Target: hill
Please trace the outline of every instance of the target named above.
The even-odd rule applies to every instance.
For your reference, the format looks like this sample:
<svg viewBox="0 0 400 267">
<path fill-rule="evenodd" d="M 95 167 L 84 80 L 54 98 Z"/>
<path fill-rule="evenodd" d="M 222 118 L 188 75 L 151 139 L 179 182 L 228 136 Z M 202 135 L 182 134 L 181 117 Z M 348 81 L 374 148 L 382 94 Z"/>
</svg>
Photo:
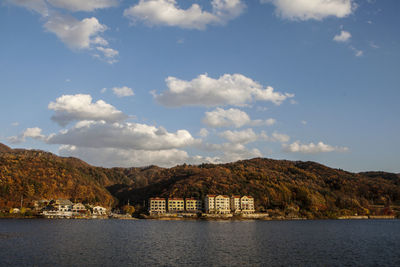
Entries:
<svg viewBox="0 0 400 267">
<path fill-rule="evenodd" d="M 155 166 L 140 168 L 104 168 L 92 166 L 78 159 L 60 157 L 47 152 L 34 150 L 11 149 L 0 145 L 0 207 L 17 207 L 22 195 L 27 203 L 39 199 L 62 198 L 111 206 L 126 204 L 128 200 L 136 205 L 137 210 L 143 209 L 143 202 L 152 196 L 171 197 L 195 197 L 202 198 L 207 194 L 226 194 L 251 195 L 255 198 L 256 210 L 267 211 L 285 216 L 300 216 L 312 218 L 336 217 L 341 215 L 368 214 L 393 214 L 400 203 L 400 178 L 398 174 L 379 172 L 352 173 L 332 168 L 313 162 L 277 160 L 258 158 L 225 164 L 182 165 L 171 168 L 162 168 Z"/>
</svg>

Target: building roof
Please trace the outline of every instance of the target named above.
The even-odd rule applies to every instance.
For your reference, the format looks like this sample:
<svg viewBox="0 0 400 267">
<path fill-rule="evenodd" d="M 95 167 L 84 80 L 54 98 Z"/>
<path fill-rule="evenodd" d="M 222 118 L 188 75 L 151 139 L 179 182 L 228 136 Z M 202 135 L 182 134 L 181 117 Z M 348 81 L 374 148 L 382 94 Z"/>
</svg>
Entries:
<svg viewBox="0 0 400 267">
<path fill-rule="evenodd" d="M 246 196 L 246 195 L 241 198 L 249 198 L 253 199 L 253 197 L 251 196 Z"/>
<path fill-rule="evenodd" d="M 206 195 L 206 197 L 216 197 L 216 195 Z"/>
<path fill-rule="evenodd" d="M 56 202 L 56 204 L 61 205 L 73 205 L 73 204 L 70 200 L 66 199 L 57 199 Z"/>
<path fill-rule="evenodd" d="M 219 195 L 215 197 L 229 198 L 229 196 L 225 195 Z"/>
<path fill-rule="evenodd" d="M 155 197 L 148 199 L 151 200 L 164 200 L 165 202 L 165 198 Z"/>
<path fill-rule="evenodd" d="M 239 198 L 241 197 L 237 195 L 233 195 L 230 197 L 235 198 Z"/>
<path fill-rule="evenodd" d="M 192 200 L 201 201 L 199 199 L 191 197 L 192 198 L 186 198 L 186 200 Z"/>
<path fill-rule="evenodd" d="M 185 200 L 182 198 L 170 198 L 167 200 Z"/>
</svg>

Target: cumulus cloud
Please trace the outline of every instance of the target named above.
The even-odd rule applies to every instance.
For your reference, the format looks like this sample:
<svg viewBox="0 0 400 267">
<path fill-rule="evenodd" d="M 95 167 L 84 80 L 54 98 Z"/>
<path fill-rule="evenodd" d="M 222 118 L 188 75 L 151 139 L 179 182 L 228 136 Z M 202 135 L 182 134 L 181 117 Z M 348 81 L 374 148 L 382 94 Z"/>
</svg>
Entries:
<svg viewBox="0 0 400 267">
<path fill-rule="evenodd" d="M 193 4 L 187 9 L 181 9 L 175 0 L 140 0 L 138 4 L 132 6 L 124 11 L 124 15 L 134 22 L 139 20 L 151 25 L 159 25 L 174 26 L 189 29 L 205 29 L 208 24 L 223 24 L 232 19 L 238 16 L 243 12 L 245 5 L 239 0 L 211 0 L 212 10 L 211 12 L 204 11 L 198 4 Z"/>
<path fill-rule="evenodd" d="M 199 132 L 199 136 L 205 138 L 203 137 L 207 137 L 209 134 L 208 130 L 204 128 L 202 128 Z"/>
<path fill-rule="evenodd" d="M 57 35 L 58 38 L 68 46 L 73 49 L 85 49 L 90 48 L 91 44 L 96 41 L 97 44 L 99 41 L 98 35 L 106 30 L 108 28 L 104 25 L 99 23 L 98 19 L 94 17 L 84 19 L 80 21 L 70 16 L 57 15 L 49 18 L 49 20 L 45 23 L 44 27 L 49 31 Z"/>
<path fill-rule="evenodd" d="M 133 150 L 164 150 L 184 147 L 197 144 L 199 140 L 194 139 L 190 133 L 186 130 L 179 130 L 174 133 L 167 132 L 164 128 L 152 126 L 144 124 L 134 123 L 108 123 L 104 121 L 81 121 L 71 128 L 49 136 L 47 142 L 50 144 L 56 144 L 73 145 L 79 147 L 104 148 L 135 149 Z"/>
<path fill-rule="evenodd" d="M 268 140 L 274 142 L 286 143 L 287 142 L 291 139 L 290 138 L 288 135 L 276 132 L 273 132 L 271 138 L 270 136 Z"/>
<path fill-rule="evenodd" d="M 84 148 L 68 145 L 62 145 L 59 150 L 59 153 L 64 156 L 72 156 L 80 158 L 96 166 L 113 167 L 119 166 L 120 167 L 138 167 L 152 165 L 157 165 L 163 167 L 170 167 L 192 161 L 191 158 L 186 151 L 176 149 L 162 150 L 158 151 L 138 150 L 114 148 Z"/>
<path fill-rule="evenodd" d="M 111 64 L 117 62 L 116 58 L 119 54 L 117 50 L 108 47 L 108 42 L 100 35 L 109 28 L 105 25 L 100 23 L 97 18 L 94 17 L 78 20 L 71 16 L 57 14 L 49 17 L 48 21 L 44 25 L 46 30 L 53 33 L 65 44 L 70 48 L 74 50 L 93 50 L 101 53 L 101 55 L 95 53 L 95 56 L 100 58 Z"/>
<path fill-rule="evenodd" d="M 205 144 L 202 148 L 210 152 L 215 151 L 222 153 L 223 154 L 215 157 L 208 157 L 207 160 L 208 162 L 217 163 L 222 163 L 231 162 L 239 160 L 248 159 L 256 157 L 262 157 L 262 153 L 258 149 L 254 148 L 249 150 L 244 144 L 236 143 L 224 143 L 220 144 Z"/>
<path fill-rule="evenodd" d="M 264 121 L 262 120 L 251 120 L 247 113 L 238 109 L 232 108 L 228 109 L 216 108 L 215 110 L 205 113 L 205 117 L 203 118 L 202 122 L 210 127 L 218 128 L 216 127 L 234 127 L 239 128 L 245 125 L 257 126 L 264 125 L 270 126 L 275 124 L 276 120 L 271 118 Z"/>
<path fill-rule="evenodd" d="M 346 17 L 351 14 L 352 14 L 356 7 L 356 5 L 353 0 L 261 0 L 261 3 L 269 3 L 273 4 L 276 8 L 276 13 L 283 18 L 291 20 L 308 20 L 312 19 L 319 20 L 332 16 L 340 18 Z"/>
<path fill-rule="evenodd" d="M 348 42 L 350 39 L 352 35 L 348 32 L 343 30 L 340 33 L 340 34 L 335 35 L 333 39 L 334 41 L 339 42 Z"/>
<path fill-rule="evenodd" d="M 124 97 L 133 96 L 134 94 L 133 90 L 130 88 L 126 86 L 122 86 L 124 87 L 116 87 L 112 88 L 114 94 L 119 97 Z"/>
<path fill-rule="evenodd" d="M 221 133 L 218 135 L 226 139 L 232 143 L 236 143 L 245 144 L 256 141 L 259 137 L 251 128 L 240 131 L 232 131 L 228 130 Z"/>
<path fill-rule="evenodd" d="M 43 16 L 48 16 L 49 12 L 48 8 L 45 1 L 43 0 L 6 0 L 6 2 L 22 7 L 23 7 L 29 10 L 34 11 L 42 15 Z"/>
<path fill-rule="evenodd" d="M 273 88 L 269 86 L 264 89 L 262 85 L 243 75 L 239 74 L 225 74 L 217 79 L 210 78 L 206 73 L 190 81 L 181 80 L 174 77 L 168 77 L 166 80 L 168 90 L 158 95 L 154 92 L 153 96 L 160 104 L 171 107 L 186 106 L 208 106 L 231 105 L 242 106 L 255 101 L 269 101 L 279 105 L 288 98 L 294 97 L 294 94 L 275 92 Z"/>
<path fill-rule="evenodd" d="M 298 141 L 293 142 L 295 143 L 289 144 L 283 144 L 282 147 L 285 152 L 311 154 L 321 153 L 332 152 L 347 152 L 349 149 L 346 147 L 341 147 L 333 146 L 319 142 L 316 144 L 312 143 L 312 142 L 308 144 L 302 144 Z"/>
<path fill-rule="evenodd" d="M 12 136 L 8 138 L 8 141 L 15 144 L 16 143 L 20 143 L 25 142 L 26 138 L 31 138 L 39 140 L 45 140 L 46 136 L 42 134 L 42 129 L 38 127 L 33 127 L 35 128 L 28 128 L 21 134 L 17 136 Z"/>
<path fill-rule="evenodd" d="M 127 116 L 113 106 L 107 103 L 102 100 L 98 100 L 97 102 L 92 102 L 92 98 L 90 95 L 82 94 L 78 94 L 74 95 L 64 95 L 58 98 L 57 98 L 55 102 L 49 102 L 48 108 L 55 111 L 55 113 L 52 117 L 52 120 L 63 126 L 67 124 L 72 121 L 87 120 L 103 120 L 109 122 L 115 122 L 123 120 L 127 118 Z"/>
<path fill-rule="evenodd" d="M 116 50 L 111 48 L 103 47 L 96 47 L 97 50 L 102 53 L 102 56 L 99 56 L 97 53 L 97 56 L 105 61 L 110 64 L 113 64 L 119 61 L 115 58 L 119 55 L 119 52 Z"/>
<path fill-rule="evenodd" d="M 52 6 L 65 9 L 76 12 L 77 11 L 93 11 L 97 9 L 101 9 L 111 7 L 118 5 L 119 0 L 64 0 L 48 0 L 46 1 L 52 5 Z"/>
</svg>

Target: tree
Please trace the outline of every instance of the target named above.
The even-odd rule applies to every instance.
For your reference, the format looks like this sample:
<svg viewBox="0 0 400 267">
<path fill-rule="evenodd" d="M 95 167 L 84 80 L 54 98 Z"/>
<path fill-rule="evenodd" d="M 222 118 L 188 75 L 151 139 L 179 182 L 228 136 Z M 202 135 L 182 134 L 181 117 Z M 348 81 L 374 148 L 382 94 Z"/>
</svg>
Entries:
<svg viewBox="0 0 400 267">
<path fill-rule="evenodd" d="M 134 207 L 129 205 L 124 205 L 126 206 L 123 206 L 122 210 L 127 214 L 131 214 L 131 215 L 135 212 L 135 208 Z"/>
</svg>

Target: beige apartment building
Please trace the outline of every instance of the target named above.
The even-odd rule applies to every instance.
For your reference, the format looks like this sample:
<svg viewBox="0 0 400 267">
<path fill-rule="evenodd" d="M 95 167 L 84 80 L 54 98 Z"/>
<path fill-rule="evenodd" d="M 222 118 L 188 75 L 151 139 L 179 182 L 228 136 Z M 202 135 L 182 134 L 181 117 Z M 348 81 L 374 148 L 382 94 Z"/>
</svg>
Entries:
<svg viewBox="0 0 400 267">
<path fill-rule="evenodd" d="M 186 211 L 189 212 L 198 212 L 202 210 L 202 204 L 201 200 L 200 200 L 193 198 L 187 198 L 185 199 L 186 205 Z"/>
<path fill-rule="evenodd" d="M 216 195 L 206 195 L 205 200 L 205 204 L 204 202 L 205 208 L 205 212 L 208 213 L 215 213 L 215 199 Z"/>
<path fill-rule="evenodd" d="M 235 213 L 239 213 L 241 210 L 240 205 L 240 201 L 241 197 L 239 196 L 232 195 L 230 201 L 231 201 L 230 205 L 231 207 L 231 211 Z"/>
<path fill-rule="evenodd" d="M 242 213 L 253 213 L 255 212 L 254 203 L 254 198 L 250 196 L 244 196 L 240 198 L 240 208 Z"/>
<path fill-rule="evenodd" d="M 230 207 L 230 199 L 228 196 L 224 195 L 219 195 L 215 197 L 215 212 L 219 214 L 227 214 L 231 212 Z"/>
<path fill-rule="evenodd" d="M 183 212 L 184 210 L 184 199 L 182 198 L 169 198 L 168 201 L 168 211 L 171 212 Z"/>
<path fill-rule="evenodd" d="M 156 197 L 154 198 L 150 198 L 149 201 L 149 212 L 150 214 L 154 214 L 165 213 L 166 211 L 166 202 L 165 198 L 160 198 Z"/>
</svg>

